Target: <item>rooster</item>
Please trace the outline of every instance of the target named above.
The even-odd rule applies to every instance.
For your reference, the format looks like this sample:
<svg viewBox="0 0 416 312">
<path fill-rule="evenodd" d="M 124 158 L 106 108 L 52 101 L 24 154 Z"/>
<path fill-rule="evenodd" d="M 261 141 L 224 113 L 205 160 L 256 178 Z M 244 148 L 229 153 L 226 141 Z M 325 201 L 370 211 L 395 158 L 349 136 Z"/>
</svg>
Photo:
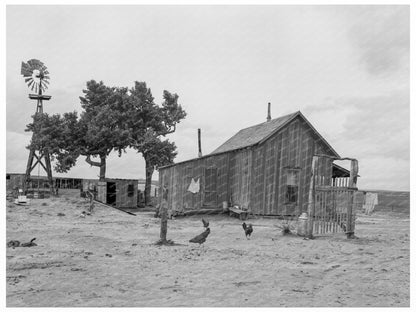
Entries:
<svg viewBox="0 0 416 312">
<path fill-rule="evenodd" d="M 209 227 L 209 221 L 204 220 L 204 218 L 202 218 L 202 222 L 204 227 L 207 228 Z"/>
<path fill-rule="evenodd" d="M 253 229 L 252 224 L 245 225 L 247 224 L 244 221 L 242 225 L 242 226 L 245 232 L 246 237 L 248 240 L 251 235 L 253 231 Z"/>
<path fill-rule="evenodd" d="M 205 231 L 195 237 L 190 240 L 189 241 L 189 242 L 202 244 L 206 241 L 206 239 L 210 233 L 210 229 L 208 227 Z"/>
</svg>

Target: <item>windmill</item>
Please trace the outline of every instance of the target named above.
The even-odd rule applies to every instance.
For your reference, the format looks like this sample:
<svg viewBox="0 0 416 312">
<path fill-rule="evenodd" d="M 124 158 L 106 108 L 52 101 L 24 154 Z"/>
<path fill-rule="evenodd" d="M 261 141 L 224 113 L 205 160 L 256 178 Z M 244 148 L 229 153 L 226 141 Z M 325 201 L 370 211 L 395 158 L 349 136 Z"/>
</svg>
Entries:
<svg viewBox="0 0 416 312">
<path fill-rule="evenodd" d="M 45 65 L 40 60 L 32 59 L 26 63 L 22 62 L 21 68 L 21 72 L 30 90 L 36 92 L 33 94 L 29 94 L 29 98 L 37 101 L 36 114 L 43 114 L 43 100 L 50 100 L 51 96 L 45 95 L 43 93 L 47 88 L 49 84 L 49 73 Z M 53 193 L 53 186 L 51 165 L 49 152 L 45 149 L 41 150 L 37 150 L 31 147 L 26 169 L 25 179 L 25 183 L 24 187 L 26 191 L 31 180 L 31 173 L 38 163 L 46 171 L 48 179 L 50 191 Z M 36 157 L 36 163 L 32 163 Z M 34 135 L 32 135 L 32 141 Z"/>
</svg>

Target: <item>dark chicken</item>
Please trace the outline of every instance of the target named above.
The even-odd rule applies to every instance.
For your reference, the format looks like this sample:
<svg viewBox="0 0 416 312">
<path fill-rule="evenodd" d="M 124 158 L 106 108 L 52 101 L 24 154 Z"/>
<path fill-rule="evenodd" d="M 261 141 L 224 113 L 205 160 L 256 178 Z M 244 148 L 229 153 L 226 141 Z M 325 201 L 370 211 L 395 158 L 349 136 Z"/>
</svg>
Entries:
<svg viewBox="0 0 416 312">
<path fill-rule="evenodd" d="M 37 239 L 35 238 L 33 238 L 30 242 L 21 244 L 20 246 L 23 247 L 28 247 L 37 246 L 37 244 L 33 242 Z"/>
<path fill-rule="evenodd" d="M 246 238 L 248 239 L 251 235 L 253 231 L 253 229 L 252 224 L 245 225 L 247 224 L 244 221 L 242 225 L 242 226 L 245 232 Z"/>
<path fill-rule="evenodd" d="M 206 241 L 206 239 L 210 233 L 210 229 L 208 227 L 204 232 L 191 239 L 189 242 L 202 244 Z"/>
</svg>

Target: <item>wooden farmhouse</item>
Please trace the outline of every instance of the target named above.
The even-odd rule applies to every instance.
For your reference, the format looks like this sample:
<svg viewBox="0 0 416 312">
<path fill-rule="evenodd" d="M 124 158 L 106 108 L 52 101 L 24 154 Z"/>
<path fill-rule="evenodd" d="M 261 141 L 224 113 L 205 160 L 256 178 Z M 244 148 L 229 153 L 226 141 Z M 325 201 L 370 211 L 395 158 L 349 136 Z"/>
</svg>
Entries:
<svg viewBox="0 0 416 312">
<path fill-rule="evenodd" d="M 311 175 L 312 158 L 314 154 L 327 155 L 331 157 L 340 158 L 338 154 L 310 123 L 300 111 L 274 119 L 268 117 L 266 122 L 243 129 L 236 134 L 208 155 L 159 168 L 159 195 L 165 187 L 168 192 L 168 205 L 169 213 L 173 215 L 183 213 L 190 210 L 215 209 L 221 208 L 225 205 L 230 206 L 236 205 L 256 215 L 299 215 L 308 210 L 308 198 Z M 334 165 L 330 158 L 322 158 L 319 163 L 318 170 L 321 180 L 330 185 L 335 177 L 349 177 L 349 171 L 339 166 Z"/>
</svg>

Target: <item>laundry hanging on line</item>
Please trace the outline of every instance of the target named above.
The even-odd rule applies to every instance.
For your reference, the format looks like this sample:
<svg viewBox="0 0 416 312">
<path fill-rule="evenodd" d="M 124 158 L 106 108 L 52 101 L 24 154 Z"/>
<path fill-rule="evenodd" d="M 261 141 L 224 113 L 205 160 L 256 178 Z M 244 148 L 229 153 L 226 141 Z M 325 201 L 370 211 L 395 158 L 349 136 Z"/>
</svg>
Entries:
<svg viewBox="0 0 416 312">
<path fill-rule="evenodd" d="M 378 205 L 378 193 L 373 193 L 367 192 L 369 193 L 366 193 L 364 201 L 363 209 L 365 212 L 365 214 L 369 215 L 374 211 L 375 205 Z"/>
</svg>

